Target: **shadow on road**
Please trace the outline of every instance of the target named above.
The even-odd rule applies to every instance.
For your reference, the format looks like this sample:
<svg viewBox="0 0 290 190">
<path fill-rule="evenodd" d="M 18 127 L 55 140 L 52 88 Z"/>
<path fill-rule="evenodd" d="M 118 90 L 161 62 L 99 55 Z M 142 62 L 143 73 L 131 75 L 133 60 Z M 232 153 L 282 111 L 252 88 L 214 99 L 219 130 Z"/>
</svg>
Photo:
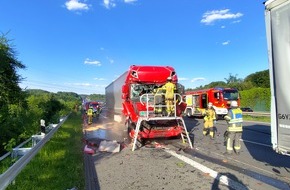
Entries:
<svg viewBox="0 0 290 190">
<path fill-rule="evenodd" d="M 287 170 L 290 175 L 290 167 L 289 156 L 282 155 L 277 153 L 272 149 L 271 140 L 271 136 L 270 127 L 267 125 L 260 124 L 257 126 L 258 125 L 253 125 L 245 126 L 243 131 L 242 138 L 244 141 L 245 148 L 247 149 L 252 158 L 258 161 L 262 162 L 266 165 L 268 165 L 279 168 L 283 168 Z M 278 174 L 280 173 L 278 169 L 273 168 L 273 171 Z"/>
<path fill-rule="evenodd" d="M 221 180 L 225 180 L 225 182 L 228 182 L 227 186 L 229 190 L 237 190 L 235 189 L 244 190 L 248 190 L 249 188 L 240 181 L 236 176 L 232 174 L 227 172 L 228 173 L 219 173 L 217 177 L 216 177 L 214 181 L 211 189 L 214 190 L 220 190 L 220 186 L 219 188 L 220 182 Z M 226 176 L 229 179 L 225 179 Z"/>
</svg>

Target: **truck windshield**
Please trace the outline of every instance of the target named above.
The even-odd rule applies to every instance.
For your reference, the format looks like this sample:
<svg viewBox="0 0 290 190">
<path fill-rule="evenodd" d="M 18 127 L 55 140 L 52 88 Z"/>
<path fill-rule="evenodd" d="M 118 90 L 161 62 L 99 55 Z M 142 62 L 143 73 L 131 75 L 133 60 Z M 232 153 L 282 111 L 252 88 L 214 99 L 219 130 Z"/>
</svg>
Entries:
<svg viewBox="0 0 290 190">
<path fill-rule="evenodd" d="M 226 90 L 223 92 L 223 96 L 225 100 L 238 100 L 239 96 L 239 94 L 237 90 Z"/>
<path fill-rule="evenodd" d="M 154 88 L 156 88 L 156 85 L 154 84 L 145 84 L 147 85 L 141 84 L 131 84 L 130 97 L 131 99 L 135 99 L 140 97 L 142 94 L 149 93 L 153 93 Z"/>
</svg>

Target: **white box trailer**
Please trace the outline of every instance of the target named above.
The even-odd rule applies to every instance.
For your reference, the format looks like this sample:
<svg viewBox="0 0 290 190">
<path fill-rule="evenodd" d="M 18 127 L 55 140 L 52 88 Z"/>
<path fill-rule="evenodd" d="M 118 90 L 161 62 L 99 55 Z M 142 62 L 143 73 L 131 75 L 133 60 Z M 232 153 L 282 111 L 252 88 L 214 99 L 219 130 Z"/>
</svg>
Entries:
<svg viewBox="0 0 290 190">
<path fill-rule="evenodd" d="M 120 122 L 124 121 L 124 120 L 122 112 L 123 107 L 122 102 L 123 104 L 122 95 L 122 86 L 124 85 L 127 75 L 128 72 L 127 71 L 124 73 L 119 77 L 111 83 L 105 88 L 106 106 L 108 114 L 108 116 L 114 119 L 114 121 Z"/>
<path fill-rule="evenodd" d="M 276 152 L 286 155 L 290 155 L 290 89 L 289 85 L 290 81 L 290 0 L 268 0 L 265 4 L 265 14 L 266 28 L 268 52 L 269 70 L 270 74 L 271 96 L 271 140 L 273 148 Z"/>
</svg>

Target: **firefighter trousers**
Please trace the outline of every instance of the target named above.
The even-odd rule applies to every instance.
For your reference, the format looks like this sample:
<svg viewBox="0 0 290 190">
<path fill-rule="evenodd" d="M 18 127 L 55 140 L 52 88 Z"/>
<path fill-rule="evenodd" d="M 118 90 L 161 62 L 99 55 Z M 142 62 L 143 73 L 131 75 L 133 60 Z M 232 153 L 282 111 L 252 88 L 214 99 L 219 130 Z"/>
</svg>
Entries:
<svg viewBox="0 0 290 190">
<path fill-rule="evenodd" d="M 87 116 L 88 120 L 88 124 L 90 125 L 91 123 L 92 125 L 93 115 L 89 115 Z"/>
<path fill-rule="evenodd" d="M 174 104 L 173 100 L 174 101 L 173 99 L 166 99 L 165 102 L 166 102 L 167 112 L 169 115 L 173 113 L 174 111 L 174 107 L 173 102 Z"/>
<path fill-rule="evenodd" d="M 203 134 L 205 137 L 208 133 L 212 139 L 213 137 L 214 139 L 214 128 L 213 123 L 215 122 L 211 121 L 204 121 Z"/>
<path fill-rule="evenodd" d="M 234 150 L 238 155 L 239 153 L 241 148 L 241 144 L 240 140 L 242 135 L 242 132 L 227 132 L 226 141 L 226 149 L 227 153 L 231 154 Z"/>
</svg>

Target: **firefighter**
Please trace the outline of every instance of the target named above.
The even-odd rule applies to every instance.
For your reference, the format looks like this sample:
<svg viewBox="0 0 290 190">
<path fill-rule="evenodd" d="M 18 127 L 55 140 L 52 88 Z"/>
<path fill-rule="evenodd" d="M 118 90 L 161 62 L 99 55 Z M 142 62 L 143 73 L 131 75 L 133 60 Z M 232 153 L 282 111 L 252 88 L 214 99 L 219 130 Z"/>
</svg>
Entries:
<svg viewBox="0 0 290 190">
<path fill-rule="evenodd" d="M 174 83 L 172 81 L 172 77 L 168 77 L 167 79 L 167 83 L 162 87 L 165 92 L 165 101 L 167 109 L 167 112 L 168 116 L 172 115 L 172 114 L 174 111 L 174 107 L 173 103 L 174 99 L 174 93 L 176 89 L 176 87 Z"/>
<path fill-rule="evenodd" d="M 164 98 L 163 89 L 161 88 L 157 88 L 159 87 L 155 88 L 153 91 L 154 95 L 154 112 L 157 114 L 161 114 L 166 115 L 164 114 L 163 114 L 163 110 L 165 111 L 164 105 L 165 105 L 164 99 L 166 98 Z"/>
<path fill-rule="evenodd" d="M 231 108 L 228 112 L 228 114 L 223 118 L 227 121 L 228 125 L 227 131 L 226 131 L 224 137 L 225 135 L 226 150 L 226 154 L 232 154 L 232 153 L 234 150 L 236 154 L 239 154 L 241 149 L 241 145 L 240 141 L 242 134 L 243 129 L 242 126 L 243 119 L 242 116 L 242 112 L 238 105 L 237 101 L 232 101 L 231 104 Z"/>
<path fill-rule="evenodd" d="M 214 124 L 216 120 L 216 115 L 215 111 L 213 107 L 213 105 L 210 101 L 208 104 L 207 110 L 206 108 L 205 110 L 202 114 L 204 117 L 204 123 L 203 134 L 205 137 L 208 133 L 210 134 L 210 138 L 213 139 L 214 139 Z"/>
<path fill-rule="evenodd" d="M 93 107 L 92 109 L 91 105 L 87 111 L 87 113 L 88 123 L 89 125 L 92 124 L 93 114 Z"/>
</svg>

